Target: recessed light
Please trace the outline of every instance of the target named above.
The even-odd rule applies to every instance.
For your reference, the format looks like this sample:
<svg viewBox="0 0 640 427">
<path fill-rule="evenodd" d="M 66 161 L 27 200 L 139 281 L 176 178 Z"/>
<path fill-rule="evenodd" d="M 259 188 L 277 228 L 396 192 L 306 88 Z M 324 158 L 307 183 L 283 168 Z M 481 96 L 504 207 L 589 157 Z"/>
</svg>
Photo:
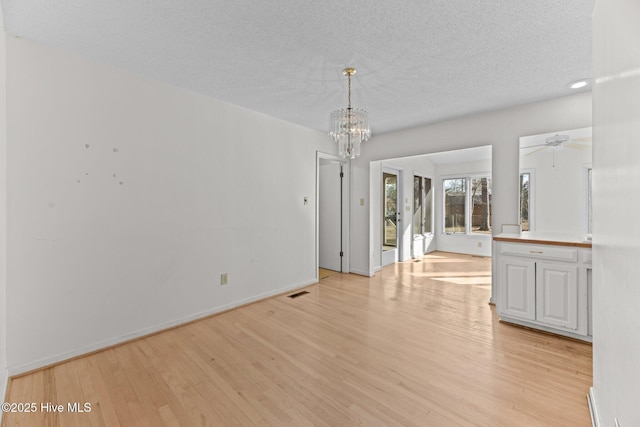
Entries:
<svg viewBox="0 0 640 427">
<path fill-rule="evenodd" d="M 591 83 L 591 79 L 582 79 L 569 83 L 568 86 L 569 88 L 574 89 L 578 89 L 583 88 L 590 85 Z"/>
</svg>

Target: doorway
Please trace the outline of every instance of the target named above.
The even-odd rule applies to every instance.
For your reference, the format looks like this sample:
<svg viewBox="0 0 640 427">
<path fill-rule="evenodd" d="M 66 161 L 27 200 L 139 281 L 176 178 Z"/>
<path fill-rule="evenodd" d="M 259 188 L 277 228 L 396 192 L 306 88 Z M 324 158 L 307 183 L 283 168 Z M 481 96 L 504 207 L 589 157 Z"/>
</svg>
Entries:
<svg viewBox="0 0 640 427">
<path fill-rule="evenodd" d="M 318 153 L 317 164 L 317 181 L 318 185 L 317 194 L 317 252 L 318 280 L 321 276 L 320 271 L 326 276 L 326 270 L 332 272 L 349 272 L 348 255 L 348 221 L 349 215 L 348 175 L 347 171 L 348 163 L 341 158 L 321 153 Z"/>
<path fill-rule="evenodd" d="M 430 244 L 433 239 L 433 231 L 434 227 L 433 215 L 434 193 L 432 183 L 432 178 L 419 173 L 414 172 L 413 181 L 413 205 L 412 228 L 413 241 L 411 246 L 412 254 L 412 258 L 421 258 L 428 250 Z"/>
<path fill-rule="evenodd" d="M 401 177 L 401 171 L 385 167 L 382 170 L 382 252 L 382 267 L 397 262 L 401 259 L 403 229 L 402 225 L 401 210 L 402 212 L 401 193 L 402 186 Z"/>
</svg>

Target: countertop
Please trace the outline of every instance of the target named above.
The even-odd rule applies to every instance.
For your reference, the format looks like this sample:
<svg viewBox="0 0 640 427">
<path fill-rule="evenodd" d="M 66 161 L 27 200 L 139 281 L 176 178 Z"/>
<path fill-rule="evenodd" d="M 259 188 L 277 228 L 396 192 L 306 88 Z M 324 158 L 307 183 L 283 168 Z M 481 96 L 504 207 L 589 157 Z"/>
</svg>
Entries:
<svg viewBox="0 0 640 427">
<path fill-rule="evenodd" d="M 500 241 L 522 243 L 528 243 L 554 245 L 590 248 L 592 247 L 591 241 L 586 239 L 586 235 L 580 235 L 568 233 L 556 233 L 534 232 L 522 232 L 520 233 L 502 233 L 493 237 L 493 241 Z"/>
</svg>

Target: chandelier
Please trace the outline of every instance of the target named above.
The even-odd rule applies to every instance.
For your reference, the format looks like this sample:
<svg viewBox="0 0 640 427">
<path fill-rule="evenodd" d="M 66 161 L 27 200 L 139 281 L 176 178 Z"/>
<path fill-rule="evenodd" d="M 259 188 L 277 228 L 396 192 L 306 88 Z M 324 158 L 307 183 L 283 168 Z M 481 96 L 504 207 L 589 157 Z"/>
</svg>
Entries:
<svg viewBox="0 0 640 427">
<path fill-rule="evenodd" d="M 351 76 L 356 73 L 356 68 L 345 68 L 342 73 L 348 78 L 348 108 L 337 110 L 330 114 L 330 123 L 331 131 L 329 134 L 338 144 L 339 155 L 344 158 L 356 159 L 360 154 L 361 143 L 369 140 L 371 135 L 369 124 L 368 112 L 360 109 L 351 108 Z"/>
</svg>

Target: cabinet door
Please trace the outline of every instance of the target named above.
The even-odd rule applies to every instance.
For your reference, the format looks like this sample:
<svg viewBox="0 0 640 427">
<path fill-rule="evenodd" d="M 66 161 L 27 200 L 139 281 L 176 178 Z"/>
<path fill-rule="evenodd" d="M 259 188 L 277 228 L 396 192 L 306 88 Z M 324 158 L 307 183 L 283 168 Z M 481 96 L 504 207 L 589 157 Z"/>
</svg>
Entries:
<svg viewBox="0 0 640 427">
<path fill-rule="evenodd" d="M 500 314 L 517 318 L 528 320 L 535 320 L 535 262 L 515 258 L 503 257 L 500 263 L 499 290 L 499 304 Z"/>
<path fill-rule="evenodd" d="M 537 278 L 536 283 L 537 290 L 536 295 L 536 318 L 540 322 L 569 329 L 576 330 L 578 325 L 578 300 L 577 277 L 577 266 L 558 265 L 540 262 L 536 264 L 536 274 Z"/>
</svg>

